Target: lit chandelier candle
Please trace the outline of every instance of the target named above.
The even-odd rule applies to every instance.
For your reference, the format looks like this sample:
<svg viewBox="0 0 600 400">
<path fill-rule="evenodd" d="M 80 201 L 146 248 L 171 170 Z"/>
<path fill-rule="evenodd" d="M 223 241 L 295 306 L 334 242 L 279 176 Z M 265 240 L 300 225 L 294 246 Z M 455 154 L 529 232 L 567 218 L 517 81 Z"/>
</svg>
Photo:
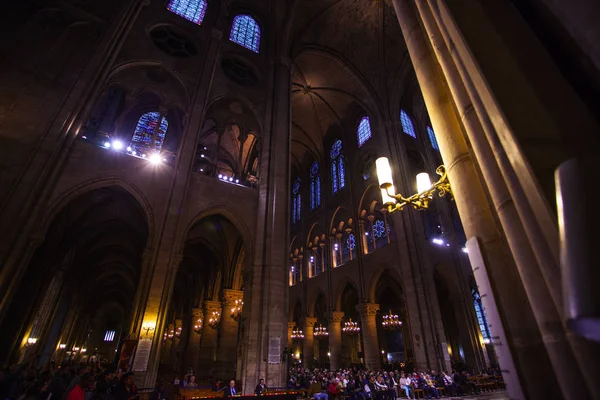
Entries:
<svg viewBox="0 0 600 400">
<path fill-rule="evenodd" d="M 240 299 L 236 299 L 234 305 L 231 309 L 231 318 L 232 318 L 238 322 L 241 318 L 242 313 L 243 301 Z"/>
<path fill-rule="evenodd" d="M 208 322 L 208 325 L 213 329 L 217 329 L 218 325 L 220 321 L 220 317 L 221 315 L 219 311 L 213 311 L 210 318 Z"/>
<path fill-rule="evenodd" d="M 322 325 L 320 325 L 314 328 L 314 337 L 318 339 L 323 339 L 327 337 L 328 337 L 329 333 L 326 327 Z"/>
<path fill-rule="evenodd" d="M 300 330 L 296 327 L 294 327 L 292 333 L 291 338 L 292 336 L 292 340 L 297 341 L 304 339 L 304 335 L 302 330 Z"/>
<path fill-rule="evenodd" d="M 445 168 L 442 164 L 436 169 L 436 173 L 441 176 L 438 181 L 432 184 L 428 174 L 424 172 L 417 174 L 416 179 L 418 193 L 405 197 L 401 194 L 396 194 L 396 190 L 394 186 L 392 172 L 389 160 L 385 157 L 381 157 L 376 160 L 376 168 L 381 191 L 382 201 L 387 207 L 389 213 L 401 210 L 407 205 L 411 205 L 416 209 L 424 210 L 428 208 L 429 202 L 433 199 L 433 195 L 437 192 L 439 197 L 444 197 L 448 192 L 451 196 L 451 189 Z"/>
<path fill-rule="evenodd" d="M 402 325 L 402 321 L 400 321 L 399 316 L 394 314 L 390 311 L 389 314 L 383 316 L 382 326 L 386 329 L 391 330 L 399 330 Z"/>
<path fill-rule="evenodd" d="M 202 318 L 198 318 L 194 326 L 194 330 L 196 333 L 200 333 L 202 329 L 203 325 L 203 321 Z"/>
<path fill-rule="evenodd" d="M 360 327 L 359 327 L 357 322 L 352 321 L 352 319 L 347 320 L 349 321 L 344 322 L 344 326 L 343 326 L 342 330 L 345 334 L 354 335 L 359 333 L 360 331 Z"/>
</svg>

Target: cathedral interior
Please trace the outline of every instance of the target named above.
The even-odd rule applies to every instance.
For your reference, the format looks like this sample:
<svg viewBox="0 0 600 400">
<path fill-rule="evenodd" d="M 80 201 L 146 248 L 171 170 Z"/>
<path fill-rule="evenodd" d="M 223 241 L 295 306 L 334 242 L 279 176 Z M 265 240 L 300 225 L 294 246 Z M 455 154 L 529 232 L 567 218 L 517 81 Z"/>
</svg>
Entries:
<svg viewBox="0 0 600 400">
<path fill-rule="evenodd" d="M 0 161 L 0 368 L 102 364 L 133 372 L 139 389 L 193 374 L 199 382 L 234 379 L 247 394 L 262 377 L 269 387 L 286 387 L 290 368 L 438 370 L 500 371 L 509 399 L 599 399 L 600 343 L 600 268 L 592 250 L 598 241 L 599 211 L 593 206 L 600 135 L 600 3 L 592 1 L 510 0 L 34 0 L 15 2 L 1 15 Z"/>
</svg>

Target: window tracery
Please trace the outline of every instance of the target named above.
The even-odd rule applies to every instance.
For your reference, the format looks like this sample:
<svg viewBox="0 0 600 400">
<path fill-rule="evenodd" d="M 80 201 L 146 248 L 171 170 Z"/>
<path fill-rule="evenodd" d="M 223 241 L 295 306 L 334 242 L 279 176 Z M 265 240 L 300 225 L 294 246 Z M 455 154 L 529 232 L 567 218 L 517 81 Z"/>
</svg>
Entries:
<svg viewBox="0 0 600 400">
<path fill-rule="evenodd" d="M 229 40 L 257 53 L 259 53 L 261 33 L 258 23 L 251 16 L 242 14 L 236 16 L 233 21 Z"/>
<path fill-rule="evenodd" d="M 438 151 L 439 151 L 439 148 L 434 131 L 433 130 L 430 126 L 427 126 L 427 130 L 428 134 L 431 144 L 432 148 Z"/>
<path fill-rule="evenodd" d="M 168 10 L 186 19 L 199 25 L 201 24 L 205 15 L 208 4 L 206 0 L 170 0 L 167 6 Z"/>
<path fill-rule="evenodd" d="M 331 164 L 332 186 L 333 193 L 335 194 L 345 186 L 345 168 L 343 155 L 342 150 L 342 142 L 338 139 L 333 145 L 330 152 Z"/>
<path fill-rule="evenodd" d="M 416 138 L 416 134 L 412 120 L 404 110 L 401 110 L 400 118 L 402 127 L 404 133 L 414 138 Z"/>
<path fill-rule="evenodd" d="M 482 335 L 483 341 L 486 344 L 491 343 L 492 338 L 484 308 L 482 302 L 480 295 L 478 291 L 472 288 L 472 294 L 474 306 L 476 313 L 480 330 Z"/>
<path fill-rule="evenodd" d="M 365 116 L 361 120 L 358 126 L 357 133 L 358 143 L 358 147 L 360 147 L 370 139 L 372 135 L 369 117 Z"/>
<path fill-rule="evenodd" d="M 300 183 L 301 183 L 298 177 L 295 182 L 293 187 L 292 212 L 292 221 L 294 224 L 300 222 L 301 212 L 301 202 Z"/>
<path fill-rule="evenodd" d="M 143 114 L 139 119 L 129 146 L 130 146 L 133 154 L 135 155 L 144 156 L 150 151 L 160 151 L 162 147 L 168 128 L 168 121 L 161 113 L 154 111 Z"/>
<path fill-rule="evenodd" d="M 310 171 L 310 196 L 311 210 L 315 210 L 320 206 L 321 202 L 321 183 L 319 171 L 319 166 L 316 160 L 312 165 Z"/>
</svg>

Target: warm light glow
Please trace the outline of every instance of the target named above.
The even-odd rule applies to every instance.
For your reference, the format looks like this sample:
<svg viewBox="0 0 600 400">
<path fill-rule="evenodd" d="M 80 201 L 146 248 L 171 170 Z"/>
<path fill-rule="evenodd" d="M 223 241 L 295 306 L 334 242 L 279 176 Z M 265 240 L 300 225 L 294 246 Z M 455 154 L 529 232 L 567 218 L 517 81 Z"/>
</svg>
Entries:
<svg viewBox="0 0 600 400">
<path fill-rule="evenodd" d="M 30 344 L 34 344 L 36 343 L 38 339 L 36 338 L 29 337 L 27 340 L 27 343 Z"/>
<path fill-rule="evenodd" d="M 66 344 L 62 343 L 60 344 L 59 345 L 59 349 L 64 349 L 66 348 Z"/>
<path fill-rule="evenodd" d="M 327 354 L 329 358 L 331 356 L 331 352 L 329 352 Z"/>
<path fill-rule="evenodd" d="M 385 354 L 385 351 L 383 350 L 382 349 L 381 354 Z"/>
<path fill-rule="evenodd" d="M 435 244 L 439 245 L 443 245 L 445 243 L 444 240 L 438 238 L 434 238 L 433 240 L 432 238 L 432 242 Z"/>
<path fill-rule="evenodd" d="M 73 347 L 73 351 L 77 352 L 81 349 L 79 347 Z"/>
<path fill-rule="evenodd" d="M 491 343 L 490 339 L 483 339 L 483 343 L 485 344 L 489 344 Z"/>
<path fill-rule="evenodd" d="M 393 183 L 392 171 L 390 166 L 389 161 L 386 157 L 381 157 L 376 160 L 376 168 L 380 187 L 385 184 L 392 184 L 387 190 L 382 188 L 381 191 L 382 201 L 384 204 L 395 203 L 395 199 L 389 196 L 388 192 L 393 195 L 396 193 Z"/>
<path fill-rule="evenodd" d="M 111 143 L 109 142 L 105 142 L 104 145 L 105 148 L 109 148 L 111 147 Z"/>
<path fill-rule="evenodd" d="M 416 178 L 417 188 L 417 193 L 421 193 L 430 189 L 431 187 L 431 182 L 429 176 L 430 175 L 425 172 L 424 172 L 417 174 Z"/>
<path fill-rule="evenodd" d="M 463 247 L 462 250 L 462 252 L 467 253 L 468 253 L 468 249 L 465 247 Z"/>
<path fill-rule="evenodd" d="M 83 353 L 84 353 L 88 350 L 86 348 L 82 348 L 81 351 Z"/>
<path fill-rule="evenodd" d="M 155 154 L 150 155 L 149 160 L 152 164 L 159 164 L 163 161 L 158 153 L 153 153 Z"/>
<path fill-rule="evenodd" d="M 122 142 L 118 140 L 114 140 L 112 143 L 112 146 L 114 150 L 119 150 L 123 149 L 124 146 Z"/>
</svg>

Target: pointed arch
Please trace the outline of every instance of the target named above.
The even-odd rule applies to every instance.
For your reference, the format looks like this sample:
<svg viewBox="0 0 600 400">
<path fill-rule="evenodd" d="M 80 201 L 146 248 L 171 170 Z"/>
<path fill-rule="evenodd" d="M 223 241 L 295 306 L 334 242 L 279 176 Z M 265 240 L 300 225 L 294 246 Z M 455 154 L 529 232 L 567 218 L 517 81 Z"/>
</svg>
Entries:
<svg viewBox="0 0 600 400">
<path fill-rule="evenodd" d="M 236 15 L 233 20 L 229 40 L 238 44 L 258 54 L 260 49 L 261 31 L 260 26 L 254 18 L 249 15 L 243 14 Z"/>
</svg>

